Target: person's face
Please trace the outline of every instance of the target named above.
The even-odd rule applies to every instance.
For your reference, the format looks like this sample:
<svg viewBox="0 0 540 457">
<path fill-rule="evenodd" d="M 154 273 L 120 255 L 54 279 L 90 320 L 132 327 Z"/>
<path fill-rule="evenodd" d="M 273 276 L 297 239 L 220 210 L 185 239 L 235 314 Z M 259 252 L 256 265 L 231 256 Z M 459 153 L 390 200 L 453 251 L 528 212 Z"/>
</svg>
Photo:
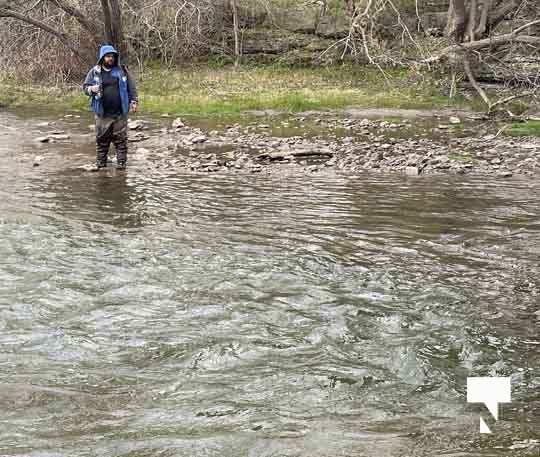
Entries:
<svg viewBox="0 0 540 457">
<path fill-rule="evenodd" d="M 113 53 L 109 53 L 104 55 L 103 61 L 104 65 L 108 67 L 112 67 L 114 64 L 115 59 L 115 55 Z"/>
</svg>

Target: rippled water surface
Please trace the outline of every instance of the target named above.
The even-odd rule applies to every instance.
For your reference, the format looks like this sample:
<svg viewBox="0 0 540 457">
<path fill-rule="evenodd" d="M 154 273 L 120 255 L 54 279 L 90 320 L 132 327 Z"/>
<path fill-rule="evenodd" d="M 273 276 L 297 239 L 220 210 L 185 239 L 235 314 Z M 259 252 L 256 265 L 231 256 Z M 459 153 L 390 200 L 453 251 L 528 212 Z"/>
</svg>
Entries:
<svg viewBox="0 0 540 457">
<path fill-rule="evenodd" d="M 540 439 L 540 183 L 531 180 L 451 177 L 411 178 L 383 175 L 332 176 L 189 175 L 149 167 L 133 158 L 127 173 L 87 173 L 73 168 L 93 160 L 92 137 L 85 131 L 70 144 L 35 145 L 36 122 L 3 112 L 0 123 L 0 456 L 307 456 L 485 456 L 540 455 L 534 440 Z M 501 421 L 495 422 L 483 407 L 466 404 L 467 376 L 512 376 L 513 402 L 500 407 Z M 495 433 L 489 436 L 477 433 L 481 414 Z M 41 166 L 31 166 L 37 154 L 45 156 Z"/>
</svg>

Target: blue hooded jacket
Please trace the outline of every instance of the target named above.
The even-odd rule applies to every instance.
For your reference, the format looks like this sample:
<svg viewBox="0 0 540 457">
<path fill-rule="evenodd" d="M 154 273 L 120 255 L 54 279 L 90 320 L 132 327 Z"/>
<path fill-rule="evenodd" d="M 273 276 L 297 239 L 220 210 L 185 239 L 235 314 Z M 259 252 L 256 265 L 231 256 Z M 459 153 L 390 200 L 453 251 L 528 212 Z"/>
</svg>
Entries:
<svg viewBox="0 0 540 457">
<path fill-rule="evenodd" d="M 138 102 L 137 90 L 134 82 L 125 68 L 120 63 L 120 59 L 119 54 L 113 46 L 109 45 L 105 45 L 100 48 L 98 62 L 88 73 L 83 86 L 83 90 L 87 96 L 91 96 L 91 109 L 100 117 L 104 117 L 104 112 L 103 103 L 101 95 L 102 91 L 102 67 L 103 57 L 110 52 L 116 55 L 116 62 L 111 71 L 112 76 L 119 80 L 119 89 L 121 100 L 122 114 L 126 116 L 129 112 L 130 103 L 134 101 Z M 94 85 L 100 85 L 100 92 L 97 94 L 92 93 L 89 88 Z"/>
</svg>

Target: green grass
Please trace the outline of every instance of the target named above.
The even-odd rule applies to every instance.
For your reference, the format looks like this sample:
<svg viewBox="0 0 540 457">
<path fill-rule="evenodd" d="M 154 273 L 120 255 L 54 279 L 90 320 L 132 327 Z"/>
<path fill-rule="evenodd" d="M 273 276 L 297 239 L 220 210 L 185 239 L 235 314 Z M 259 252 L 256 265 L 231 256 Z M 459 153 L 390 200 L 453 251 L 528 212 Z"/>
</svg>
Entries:
<svg viewBox="0 0 540 457">
<path fill-rule="evenodd" d="M 540 137 L 540 121 L 527 121 L 529 122 L 518 123 L 514 123 L 504 130 L 504 134 L 511 136 L 533 136 Z"/>
<path fill-rule="evenodd" d="M 242 66 L 237 69 L 230 66 L 191 66 L 172 71 L 149 67 L 137 77 L 142 109 L 146 113 L 203 116 L 235 116 L 249 110 L 275 110 L 293 113 L 309 110 L 339 109 L 353 106 L 369 108 L 419 108 L 428 109 L 448 106 L 465 108 L 471 105 L 464 98 L 456 97 L 452 99 L 442 96 L 428 78 L 418 80 L 406 70 L 386 70 L 387 82 L 378 70 L 372 68 L 349 65 L 318 68 L 295 68 L 279 66 Z M 48 88 L 11 82 L 0 77 L 0 106 L 29 106 L 38 105 L 60 110 L 88 110 L 88 99 L 81 91 L 80 85 Z"/>
<path fill-rule="evenodd" d="M 449 159 L 455 161 L 463 162 L 465 163 L 474 162 L 474 158 L 467 154 L 461 153 L 463 154 L 454 153 L 452 153 L 448 155 Z"/>
<path fill-rule="evenodd" d="M 209 115 L 221 115 L 238 114 L 248 110 L 275 110 L 289 112 L 298 112 L 308 110 L 339 109 L 351 106 L 397 108 L 432 108 L 446 106 L 466 106 L 465 100 L 458 98 L 451 100 L 438 94 L 430 83 L 411 84 L 411 74 L 402 70 L 387 71 L 388 84 L 377 69 L 351 66 L 339 66 L 324 68 L 308 69 L 273 66 L 259 67 L 244 67 L 235 70 L 231 67 L 213 68 L 193 68 L 168 73 L 161 70 L 149 70 L 138 76 L 144 109 L 158 113 Z"/>
</svg>

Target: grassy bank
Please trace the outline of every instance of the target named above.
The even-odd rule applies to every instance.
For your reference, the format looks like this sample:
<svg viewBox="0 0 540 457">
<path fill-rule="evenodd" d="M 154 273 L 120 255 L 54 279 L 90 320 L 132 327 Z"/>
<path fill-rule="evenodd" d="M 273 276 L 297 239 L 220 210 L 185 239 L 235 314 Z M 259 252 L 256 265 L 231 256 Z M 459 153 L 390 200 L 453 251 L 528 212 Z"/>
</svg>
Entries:
<svg viewBox="0 0 540 457">
<path fill-rule="evenodd" d="M 387 71 L 386 78 L 376 69 L 350 66 L 312 69 L 286 68 L 269 66 L 232 68 L 191 67 L 172 71 L 156 69 L 147 69 L 137 76 L 142 108 L 145 112 L 203 116 L 236 115 L 248 110 L 274 110 L 290 112 L 299 112 L 307 110 L 336 109 L 352 106 L 395 108 L 416 108 L 467 107 L 468 103 L 461 97 L 449 99 L 440 95 L 431 80 L 421 80 L 406 71 L 401 70 Z M 84 110 L 88 108 L 88 100 L 80 91 L 79 86 L 52 87 L 41 87 L 22 84 L 2 78 L 0 82 L 0 106 L 29 106 L 38 104 L 61 110 L 69 109 Z"/>
<path fill-rule="evenodd" d="M 210 117 L 223 116 L 236 117 L 249 110 L 272 110 L 292 113 L 310 110 L 340 109 L 348 107 L 375 108 L 424 109 L 459 108 L 483 110 L 482 102 L 476 99 L 468 100 L 460 95 L 451 99 L 441 95 L 433 77 L 422 78 L 405 70 L 386 71 L 384 75 L 376 69 L 356 66 L 345 66 L 311 69 L 273 66 L 255 67 L 196 67 L 192 66 L 172 71 L 149 68 L 137 76 L 142 112 L 150 114 L 168 114 L 181 116 Z M 0 107 L 38 107 L 55 112 L 76 111 L 89 111 L 88 99 L 81 91 L 80 85 L 50 86 L 36 86 L 11 80 L 0 76 Z M 540 122 L 515 123 L 504 128 L 504 134 L 519 136 L 529 135 L 540 136 Z"/>
<path fill-rule="evenodd" d="M 507 135 L 514 136 L 535 136 L 540 137 L 540 121 L 531 120 L 531 121 L 520 123 L 516 123 L 509 125 L 507 129 L 503 132 Z"/>
</svg>

